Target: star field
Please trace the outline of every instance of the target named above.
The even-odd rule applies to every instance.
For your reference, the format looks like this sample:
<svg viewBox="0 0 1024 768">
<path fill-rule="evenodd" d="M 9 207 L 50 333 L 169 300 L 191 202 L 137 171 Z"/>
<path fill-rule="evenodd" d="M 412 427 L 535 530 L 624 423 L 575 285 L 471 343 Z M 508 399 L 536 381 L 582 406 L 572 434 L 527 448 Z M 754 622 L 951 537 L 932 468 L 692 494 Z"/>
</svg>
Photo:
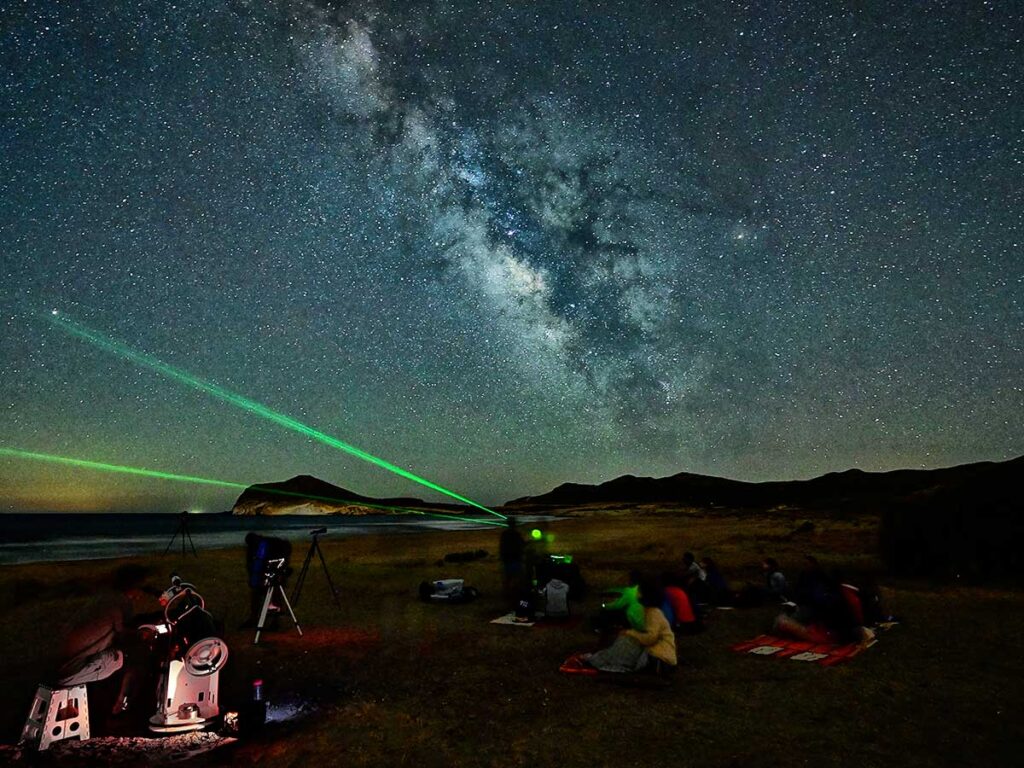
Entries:
<svg viewBox="0 0 1024 768">
<path fill-rule="evenodd" d="M 755 3 L 247 2 L 108 3 L 11 2 L 2 12 L 0 207 L 0 445 L 243 482 L 271 481 L 304 472 L 371 495 L 417 494 L 421 489 L 62 335 L 40 317 L 53 307 L 201 377 L 217 382 L 487 504 L 545 491 L 559 483 L 689 471 L 752 480 L 804 478 L 853 466 L 874 470 L 1005 459 L 1024 453 L 1024 110 L 1024 12 L 1007 3 Z M 0 510 L 228 508 L 231 493 L 0 461 Z"/>
</svg>

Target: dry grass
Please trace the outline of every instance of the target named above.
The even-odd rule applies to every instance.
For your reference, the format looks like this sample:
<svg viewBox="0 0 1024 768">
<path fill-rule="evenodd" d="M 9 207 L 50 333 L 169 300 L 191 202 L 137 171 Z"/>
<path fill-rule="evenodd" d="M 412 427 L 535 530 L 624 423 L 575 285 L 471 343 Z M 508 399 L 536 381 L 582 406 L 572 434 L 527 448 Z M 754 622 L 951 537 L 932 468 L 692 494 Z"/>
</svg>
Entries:
<svg viewBox="0 0 1024 768">
<path fill-rule="evenodd" d="M 172 558 L 155 561 L 160 572 L 176 568 L 202 588 L 212 610 L 226 621 L 232 658 L 221 680 L 227 695 L 243 695 L 250 677 L 263 676 L 271 698 L 297 692 L 320 701 L 320 714 L 209 760 L 268 765 L 441 766 L 754 766 L 1009 765 L 1019 761 L 1024 710 L 1013 687 L 1024 675 L 1024 593 L 887 583 L 885 594 L 906 623 L 852 663 L 831 669 L 733 654 L 727 646 L 764 630 L 772 617 L 769 609 L 717 613 L 704 635 L 680 640 L 681 669 L 668 690 L 628 688 L 560 674 L 557 666 L 568 654 L 595 644 L 585 627 L 530 630 L 487 623 L 506 609 L 499 597 L 499 568 L 493 556 L 484 561 L 448 567 L 434 565 L 447 552 L 484 548 L 497 552 L 497 531 L 358 538 L 323 542 L 332 575 L 344 591 L 343 609 L 334 609 L 320 570 L 312 572 L 298 611 L 307 636 L 281 630 L 253 648 L 250 634 L 235 630 L 247 606 L 241 551 L 207 552 L 183 566 Z M 757 562 L 768 554 L 795 568 L 802 553 L 812 552 L 828 564 L 874 570 L 876 521 L 817 519 L 814 533 L 789 536 L 803 518 L 783 513 L 755 517 L 683 515 L 591 516 L 554 523 L 552 551 L 573 553 L 592 586 L 619 584 L 630 567 L 659 571 L 675 563 L 685 549 L 715 557 L 735 583 L 757 579 Z M 7 629 L 0 639 L 0 669 L 8 694 L 0 703 L 3 741 L 15 739 L 40 671 L 51 665 L 60 628 L 87 599 L 81 586 L 113 568 L 110 562 L 8 567 L 0 570 L 0 589 Z M 424 605 L 415 598 L 420 580 L 459 574 L 485 594 L 478 602 L 462 606 Z M 597 607 L 593 596 L 584 611 Z"/>
</svg>

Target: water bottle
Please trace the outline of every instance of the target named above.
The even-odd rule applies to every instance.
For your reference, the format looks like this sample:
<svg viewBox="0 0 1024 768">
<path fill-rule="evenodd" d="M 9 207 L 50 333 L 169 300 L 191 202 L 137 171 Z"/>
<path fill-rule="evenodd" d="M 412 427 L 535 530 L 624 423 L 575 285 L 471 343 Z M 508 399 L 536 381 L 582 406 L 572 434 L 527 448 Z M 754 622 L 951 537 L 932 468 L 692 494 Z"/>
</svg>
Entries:
<svg viewBox="0 0 1024 768">
<path fill-rule="evenodd" d="M 259 733 L 265 724 L 267 712 L 267 703 L 264 696 L 262 679 L 254 679 L 252 685 L 252 693 L 240 721 L 240 729 L 244 735 L 251 736 Z"/>
</svg>

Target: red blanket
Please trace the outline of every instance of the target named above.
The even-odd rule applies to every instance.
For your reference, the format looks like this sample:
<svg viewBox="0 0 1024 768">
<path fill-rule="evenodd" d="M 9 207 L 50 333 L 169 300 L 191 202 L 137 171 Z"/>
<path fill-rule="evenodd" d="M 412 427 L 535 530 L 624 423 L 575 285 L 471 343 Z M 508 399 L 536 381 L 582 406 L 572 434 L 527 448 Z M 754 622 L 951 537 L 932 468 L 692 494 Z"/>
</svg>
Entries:
<svg viewBox="0 0 1024 768">
<path fill-rule="evenodd" d="M 864 646 L 854 643 L 841 645 L 831 644 L 822 644 L 790 639 L 764 634 L 753 639 L 733 645 L 732 649 L 737 652 L 776 658 L 787 658 L 792 660 L 814 662 L 823 666 L 831 666 L 852 658 L 864 650 Z"/>
<path fill-rule="evenodd" d="M 560 667 L 561 672 L 569 674 L 579 674 L 591 676 L 595 676 L 599 674 L 598 670 L 588 665 L 582 658 L 583 653 L 578 653 L 569 657 Z"/>
</svg>

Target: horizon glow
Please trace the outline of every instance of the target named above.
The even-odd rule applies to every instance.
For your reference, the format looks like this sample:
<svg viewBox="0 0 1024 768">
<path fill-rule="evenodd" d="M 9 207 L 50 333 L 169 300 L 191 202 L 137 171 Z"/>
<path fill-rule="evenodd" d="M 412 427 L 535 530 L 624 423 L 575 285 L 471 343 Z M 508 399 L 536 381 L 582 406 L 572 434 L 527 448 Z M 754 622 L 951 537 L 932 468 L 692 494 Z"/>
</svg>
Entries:
<svg viewBox="0 0 1024 768">
<path fill-rule="evenodd" d="M 89 460 L 30 451 L 7 447 L 0 447 L 0 456 L 30 460 L 43 461 L 94 470 L 188 483 L 209 485 L 244 490 L 254 487 L 271 494 L 354 506 L 359 506 L 404 514 L 413 514 L 490 525 L 502 525 L 501 522 L 443 513 L 427 512 L 423 510 L 335 498 L 271 488 L 257 484 L 253 486 L 231 481 L 207 478 Z"/>
</svg>

